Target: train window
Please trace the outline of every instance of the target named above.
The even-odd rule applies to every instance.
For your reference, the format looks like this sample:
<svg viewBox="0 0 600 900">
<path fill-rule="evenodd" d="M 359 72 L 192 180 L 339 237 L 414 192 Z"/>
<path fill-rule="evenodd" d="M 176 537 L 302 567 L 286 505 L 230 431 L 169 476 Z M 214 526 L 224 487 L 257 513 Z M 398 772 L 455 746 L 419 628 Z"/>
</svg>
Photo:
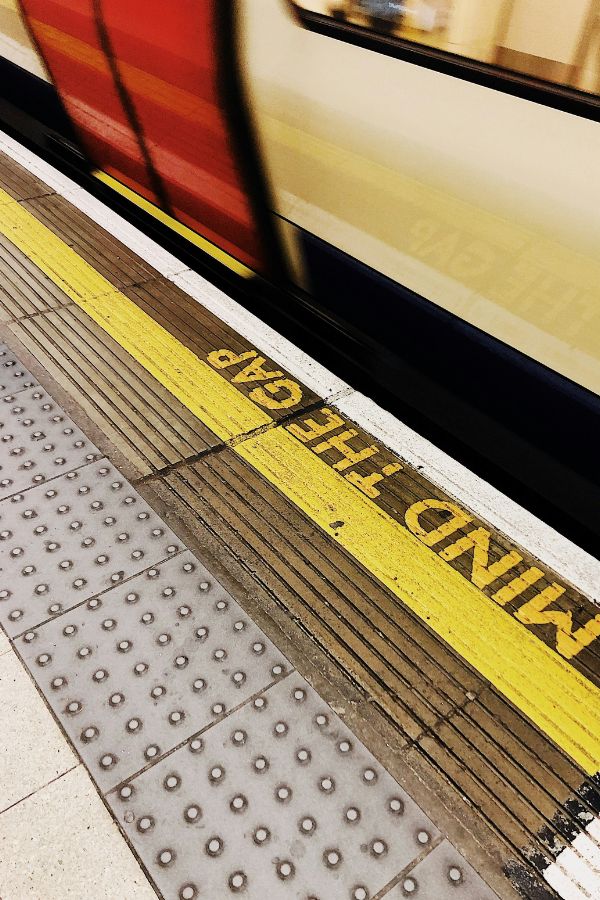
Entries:
<svg viewBox="0 0 600 900">
<path fill-rule="evenodd" d="M 377 37 L 389 48 L 390 43 L 414 45 L 414 49 L 453 55 L 492 66 L 505 74 L 517 73 L 539 81 L 600 95 L 600 0 L 465 0 L 292 0 L 305 19 L 327 19 L 354 32 L 361 31 L 372 38 Z"/>
</svg>

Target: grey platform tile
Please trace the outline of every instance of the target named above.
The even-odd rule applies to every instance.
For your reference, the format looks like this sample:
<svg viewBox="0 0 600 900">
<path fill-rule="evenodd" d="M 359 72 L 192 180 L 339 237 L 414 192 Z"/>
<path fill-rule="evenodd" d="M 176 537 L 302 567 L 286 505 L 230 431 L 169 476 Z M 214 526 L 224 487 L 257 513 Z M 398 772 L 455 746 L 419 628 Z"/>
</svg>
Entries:
<svg viewBox="0 0 600 900">
<path fill-rule="evenodd" d="M 178 539 L 115 468 L 105 460 L 101 460 L 0 502 L 0 619 L 10 637 L 14 636 L 121 582 L 182 549 Z"/>
<path fill-rule="evenodd" d="M 66 415 L 56 402 L 38 386 L 2 398 L 0 402 L 0 440 L 2 447 L 2 461 L 0 465 L 0 499 L 13 495 L 19 491 L 24 491 L 97 459 L 102 455 L 98 450 Z"/>
<path fill-rule="evenodd" d="M 6 345 L 0 343 L 0 399 L 8 395 L 13 395 L 27 388 L 31 388 L 37 385 L 37 381 L 34 377 L 20 362 Z"/>
<path fill-rule="evenodd" d="M 312 898 L 326 900 L 368 900 L 440 836 L 429 819 L 300 676 L 293 673 L 107 797 L 115 813 L 166 900 L 229 897 L 240 893 L 249 900 Z"/>
<path fill-rule="evenodd" d="M 446 839 L 401 880 L 399 884 L 385 896 L 391 900 L 399 900 L 406 897 L 414 897 L 418 900 L 489 900 L 497 900 L 497 896 Z"/>
<path fill-rule="evenodd" d="M 223 715 L 291 670 L 290 665 L 191 553 L 182 554 L 25 635 L 17 642 L 23 657 L 99 786 L 104 790 L 112 788 Z"/>
</svg>

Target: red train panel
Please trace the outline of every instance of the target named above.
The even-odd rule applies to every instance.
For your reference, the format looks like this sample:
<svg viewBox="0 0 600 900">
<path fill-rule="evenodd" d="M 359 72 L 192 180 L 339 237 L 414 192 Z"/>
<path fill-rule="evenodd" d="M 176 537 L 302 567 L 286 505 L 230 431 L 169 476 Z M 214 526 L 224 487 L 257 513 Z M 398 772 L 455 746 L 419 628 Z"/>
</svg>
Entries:
<svg viewBox="0 0 600 900">
<path fill-rule="evenodd" d="M 108 60 L 102 49 L 94 17 L 92 0 L 21 0 L 27 21 L 65 106 L 79 134 L 82 146 L 91 160 L 99 167 L 153 202 L 157 200 L 138 140 L 129 122 L 114 82 Z"/>
<path fill-rule="evenodd" d="M 226 113 L 219 90 L 217 0 L 99 0 L 21 0 L 25 14 L 60 95 L 79 132 L 82 145 L 95 165 L 163 208 L 174 217 L 257 271 L 265 268 L 264 256 L 250 203 L 231 142 Z M 233 58 L 225 64 L 236 65 Z"/>
<path fill-rule="evenodd" d="M 173 215 L 253 268 L 261 267 L 261 253 L 252 212 L 232 149 L 226 117 L 218 89 L 216 0 L 179 0 L 167 3 L 162 0 L 102 0 L 103 18 L 124 85 L 132 99 L 154 165 L 159 174 Z"/>
</svg>

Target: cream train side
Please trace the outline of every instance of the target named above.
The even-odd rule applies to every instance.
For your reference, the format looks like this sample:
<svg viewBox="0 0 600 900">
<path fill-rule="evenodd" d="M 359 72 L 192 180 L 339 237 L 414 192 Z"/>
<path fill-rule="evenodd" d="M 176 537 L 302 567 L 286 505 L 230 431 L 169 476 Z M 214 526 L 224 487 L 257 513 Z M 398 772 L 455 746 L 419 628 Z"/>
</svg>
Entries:
<svg viewBox="0 0 600 900">
<path fill-rule="evenodd" d="M 300 27 L 288 3 L 277 0 L 243 0 L 243 43 L 247 82 L 279 216 L 420 295 L 593 392 L 600 393 L 600 125 L 594 121 L 431 70 Z"/>
</svg>

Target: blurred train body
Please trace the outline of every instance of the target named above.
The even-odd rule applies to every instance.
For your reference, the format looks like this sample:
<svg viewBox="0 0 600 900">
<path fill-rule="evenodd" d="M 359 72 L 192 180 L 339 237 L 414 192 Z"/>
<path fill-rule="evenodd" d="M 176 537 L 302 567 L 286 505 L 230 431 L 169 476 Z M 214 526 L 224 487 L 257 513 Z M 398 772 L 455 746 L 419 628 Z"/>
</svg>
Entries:
<svg viewBox="0 0 600 900">
<path fill-rule="evenodd" d="M 193 239 L 210 243 L 239 264 L 237 271 L 286 286 L 285 303 L 299 300 L 343 334 L 352 353 L 393 392 L 461 440 L 465 436 L 491 464 L 517 471 L 519 479 L 585 527 L 594 530 L 600 493 L 596 476 L 600 411 L 600 132 L 595 61 L 598 49 L 596 4 L 588 0 L 541 3 L 535 0 L 386 3 L 326 3 L 319 0 L 171 0 L 0 0 L 0 43 L 4 84 L 0 113 L 5 123 L 52 149 L 77 146 L 86 165 L 132 201 Z"/>
</svg>

